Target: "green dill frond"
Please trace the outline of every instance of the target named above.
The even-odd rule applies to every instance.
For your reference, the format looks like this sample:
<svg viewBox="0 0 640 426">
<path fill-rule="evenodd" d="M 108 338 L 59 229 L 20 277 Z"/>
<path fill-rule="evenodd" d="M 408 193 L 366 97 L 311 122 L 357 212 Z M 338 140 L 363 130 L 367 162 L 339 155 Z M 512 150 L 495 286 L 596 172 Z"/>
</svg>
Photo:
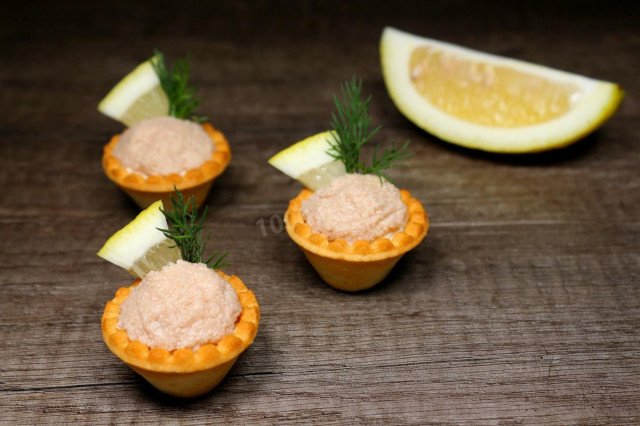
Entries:
<svg viewBox="0 0 640 426">
<path fill-rule="evenodd" d="M 379 143 L 375 148 L 372 163 L 369 167 L 365 161 L 360 159 L 361 148 L 375 136 L 382 126 L 369 131 L 371 121 L 368 112 L 371 96 L 363 100 L 362 95 L 362 81 L 357 81 L 354 75 L 352 80 L 345 83 L 341 88 L 342 100 L 334 93 L 334 101 L 336 110 L 332 115 L 333 138 L 329 141 L 330 147 L 327 153 L 334 158 L 344 163 L 347 173 L 376 174 L 382 179 L 390 180 L 384 171 L 392 167 L 405 166 L 407 165 L 399 162 L 414 155 L 406 151 L 410 142 L 408 141 L 398 148 L 394 142 L 390 148 L 385 149 L 379 158 Z"/>
<path fill-rule="evenodd" d="M 194 115 L 194 110 L 201 104 L 202 99 L 197 96 L 198 88 L 189 84 L 190 70 L 190 56 L 177 60 L 172 68 L 168 68 L 163 54 L 155 49 L 151 63 L 155 72 L 159 79 L 163 90 L 167 96 L 169 101 L 169 115 L 178 118 L 187 119 L 197 122 L 207 121 L 207 117 L 199 116 Z"/>
<path fill-rule="evenodd" d="M 210 233 L 203 242 L 201 232 L 204 227 L 204 222 L 207 212 L 206 206 L 198 220 L 198 209 L 195 204 L 195 196 L 192 195 L 186 203 L 183 196 L 179 190 L 174 186 L 175 192 L 175 196 L 171 195 L 170 198 L 172 205 L 173 211 L 160 210 L 167 220 L 170 229 L 162 229 L 158 228 L 165 236 L 173 241 L 176 247 L 180 249 L 182 259 L 187 262 L 196 263 L 204 263 L 212 269 L 217 269 L 230 265 L 222 261 L 230 253 L 227 251 L 220 254 L 216 252 L 206 261 L 202 262 L 202 256 L 210 238 Z"/>
<path fill-rule="evenodd" d="M 384 179 L 391 181 L 389 177 L 383 171 L 393 167 L 408 167 L 408 164 L 404 163 L 400 163 L 400 161 L 410 158 L 414 153 L 406 151 L 410 142 L 406 141 L 401 147 L 397 148 L 395 142 L 392 141 L 391 148 L 386 148 L 381 157 L 378 158 L 379 145 L 376 145 L 373 156 L 372 165 L 364 169 L 363 174 L 375 174 Z"/>
</svg>

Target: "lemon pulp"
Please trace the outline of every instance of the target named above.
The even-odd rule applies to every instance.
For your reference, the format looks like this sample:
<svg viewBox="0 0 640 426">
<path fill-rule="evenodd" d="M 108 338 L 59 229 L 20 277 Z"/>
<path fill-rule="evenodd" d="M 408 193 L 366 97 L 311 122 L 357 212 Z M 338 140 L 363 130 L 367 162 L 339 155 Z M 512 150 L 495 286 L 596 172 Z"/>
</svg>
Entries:
<svg viewBox="0 0 640 426">
<path fill-rule="evenodd" d="M 169 107 L 168 98 L 159 84 L 152 89 L 138 98 L 118 119 L 119 121 L 128 126 L 131 126 L 143 120 L 168 115 Z"/>
<path fill-rule="evenodd" d="M 346 169 L 344 165 L 341 161 L 335 160 L 331 162 L 310 170 L 300 175 L 297 180 L 304 184 L 308 189 L 316 190 L 327 185 L 336 178 L 346 174 Z"/>
<path fill-rule="evenodd" d="M 173 241 L 166 239 L 147 250 L 142 257 L 138 258 L 133 264 L 129 270 L 132 275 L 142 278 L 152 271 L 159 271 L 166 265 L 170 263 L 174 263 L 181 258 L 180 250 L 176 247 Z"/>
<path fill-rule="evenodd" d="M 538 124 L 557 118 L 570 110 L 573 104 L 581 98 L 581 91 L 579 87 L 570 83 L 553 81 L 539 76 L 494 64 L 475 61 L 428 46 L 415 48 L 411 56 L 409 68 L 412 83 L 419 92 L 433 104 L 445 112 L 469 122 L 496 127 L 512 127 Z"/>
</svg>

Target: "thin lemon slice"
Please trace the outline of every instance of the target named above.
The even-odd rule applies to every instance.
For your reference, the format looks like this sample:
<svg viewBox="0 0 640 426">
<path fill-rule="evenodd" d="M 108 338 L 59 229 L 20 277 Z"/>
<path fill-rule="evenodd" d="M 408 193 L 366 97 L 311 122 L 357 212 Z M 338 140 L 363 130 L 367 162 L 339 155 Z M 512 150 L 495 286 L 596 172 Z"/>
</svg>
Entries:
<svg viewBox="0 0 640 426">
<path fill-rule="evenodd" d="M 167 229 L 166 219 L 160 210 L 163 206 L 162 201 L 157 201 L 139 214 L 134 220 L 113 235 L 105 244 L 97 254 L 101 257 L 127 270 L 133 275 L 143 278 L 148 272 L 159 270 L 168 263 L 177 261 L 180 257 L 180 250 L 174 246 L 173 242 L 165 237 L 158 228 Z"/>
<path fill-rule="evenodd" d="M 385 83 L 392 99 L 400 111 L 418 126 L 444 140 L 470 148 L 503 153 L 537 152 L 565 146 L 585 136 L 603 124 L 615 112 L 624 94 L 618 85 L 530 63 L 493 55 L 418 36 L 387 27 L 383 32 L 380 45 L 381 62 Z"/>
<path fill-rule="evenodd" d="M 152 66 L 150 59 L 139 66 L 120 81 L 99 104 L 98 110 L 104 114 L 121 122 L 127 126 L 131 126 L 142 120 L 160 116 L 169 116 L 169 104 L 168 99 L 161 86 L 160 81 Z"/>
<path fill-rule="evenodd" d="M 334 159 L 326 151 L 331 147 L 329 142 L 333 137 L 333 132 L 327 131 L 309 137 L 281 151 L 268 160 L 269 164 L 275 167 L 287 175 L 299 181 L 310 189 L 315 190 L 327 185 L 334 179 L 345 174 L 346 170 L 343 163 Z"/>
</svg>

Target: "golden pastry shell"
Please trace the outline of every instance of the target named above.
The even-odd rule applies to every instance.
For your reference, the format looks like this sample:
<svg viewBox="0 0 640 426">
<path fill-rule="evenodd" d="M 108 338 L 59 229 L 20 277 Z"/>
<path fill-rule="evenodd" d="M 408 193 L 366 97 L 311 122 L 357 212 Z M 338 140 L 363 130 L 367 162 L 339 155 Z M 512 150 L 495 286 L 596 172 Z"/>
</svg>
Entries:
<svg viewBox="0 0 640 426">
<path fill-rule="evenodd" d="M 177 396 L 186 397 L 194 396 L 207 392 L 221 380 L 241 353 L 252 343 L 257 333 L 260 317 L 260 310 L 256 297 L 236 275 L 229 276 L 220 271 L 217 271 L 235 290 L 242 307 L 241 313 L 236 321 L 234 333 L 226 335 L 216 343 L 209 343 L 202 346 L 195 351 L 185 348 L 170 351 L 160 348 L 152 348 L 139 341 L 129 339 L 126 332 L 117 328 L 120 306 L 132 289 L 140 283 L 140 279 L 136 280 L 132 286 L 120 288 L 113 299 L 106 304 L 101 323 L 103 339 L 112 352 L 161 391 Z M 179 384 L 181 374 L 186 377 L 187 385 L 192 381 L 190 373 L 214 372 L 216 382 L 207 384 L 198 383 L 196 389 L 185 389 L 185 384 Z M 215 371 L 219 366 L 222 371 Z"/>
<path fill-rule="evenodd" d="M 407 207 L 408 217 L 403 229 L 396 232 L 390 238 L 382 237 L 373 241 L 359 240 L 350 244 L 341 238 L 329 242 L 327 237 L 319 233 L 315 233 L 306 222 L 300 210 L 302 202 L 310 196 L 313 192 L 305 188 L 295 199 L 291 200 L 284 219 L 288 234 L 302 250 L 308 260 L 325 282 L 336 289 L 349 292 L 361 291 L 372 287 L 382 281 L 405 253 L 418 245 L 425 238 L 429 225 L 428 218 L 421 203 L 405 190 L 400 190 L 400 197 Z"/>
<path fill-rule="evenodd" d="M 169 195 L 174 193 L 174 184 L 187 198 L 194 194 L 196 198 L 196 205 L 200 206 L 205 200 L 214 179 L 222 173 L 229 163 L 231 156 L 230 147 L 223 133 L 216 129 L 210 123 L 202 123 L 203 129 L 210 137 L 214 145 L 214 149 L 210 159 L 203 163 L 200 167 L 188 170 L 184 174 L 154 175 L 145 175 L 129 170 L 121 165 L 120 161 L 112 154 L 119 141 L 120 135 L 114 135 L 111 140 L 104 148 L 103 152 L 102 165 L 107 177 L 133 198 L 141 208 L 145 208 L 157 200 L 162 199 L 165 206 L 170 209 Z"/>
<path fill-rule="evenodd" d="M 381 237 L 371 242 L 364 240 L 358 240 L 350 244 L 342 239 L 336 239 L 330 242 L 327 237 L 319 233 L 315 233 L 306 222 L 300 210 L 302 202 L 312 195 L 313 191 L 304 188 L 297 197 L 290 201 L 289 206 L 285 214 L 286 229 L 293 240 L 301 247 L 323 257 L 347 260 L 355 262 L 364 262 L 375 261 L 404 254 L 419 244 L 426 235 L 429 225 L 428 217 L 420 201 L 412 197 L 409 191 L 400 189 L 400 196 L 403 202 L 407 207 L 407 221 L 403 229 L 395 232 L 391 238 Z"/>
</svg>

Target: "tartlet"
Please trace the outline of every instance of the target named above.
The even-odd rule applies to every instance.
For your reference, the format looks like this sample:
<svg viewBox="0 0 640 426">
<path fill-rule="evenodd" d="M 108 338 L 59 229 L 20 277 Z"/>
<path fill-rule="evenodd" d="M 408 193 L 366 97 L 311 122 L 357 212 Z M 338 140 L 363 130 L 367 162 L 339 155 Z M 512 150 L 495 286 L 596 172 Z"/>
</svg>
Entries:
<svg viewBox="0 0 640 426">
<path fill-rule="evenodd" d="M 304 188 L 290 203 L 284 217 L 287 232 L 292 239 L 301 249 L 316 271 L 325 282 L 336 289 L 352 292 L 368 289 L 382 281 L 401 257 L 420 243 L 427 234 L 429 223 L 425 210 L 419 200 L 412 198 L 408 190 L 400 190 L 400 198 L 407 208 L 407 220 L 403 227 L 388 238 L 384 237 L 372 241 L 358 240 L 350 244 L 342 239 L 329 240 L 326 236 L 313 231 L 300 210 L 302 202 L 312 195 L 313 191 Z"/>
<path fill-rule="evenodd" d="M 129 296 L 131 289 L 138 285 L 141 280 L 136 280 L 132 286 L 120 288 L 113 299 L 106 304 L 102 318 L 101 325 L 104 342 L 114 354 L 161 392 L 174 396 L 186 398 L 198 396 L 210 391 L 220 383 L 237 360 L 238 356 L 252 343 L 257 333 L 260 319 L 260 310 L 256 297 L 236 275 L 229 276 L 220 271 L 215 271 L 232 286 L 238 297 L 242 310 L 236 321 L 234 333 L 226 335 L 217 342 L 205 344 L 195 351 L 183 348 L 170 351 L 160 348 L 151 348 L 139 341 L 129 339 L 126 331 L 117 328 L 120 305 Z"/>
<path fill-rule="evenodd" d="M 229 145 L 223 133 L 216 129 L 209 123 L 202 124 L 203 129 L 209 136 L 214 145 L 214 149 L 210 159 L 204 162 L 200 167 L 188 170 L 184 174 L 154 175 L 147 176 L 137 172 L 129 170 L 121 165 L 120 161 L 113 155 L 113 150 L 117 145 L 121 135 L 114 135 L 111 140 L 104 148 L 102 162 L 103 169 L 108 178 L 115 183 L 137 203 L 143 209 L 160 199 L 167 208 L 171 209 L 170 195 L 174 193 L 174 186 L 184 194 L 186 198 L 194 195 L 197 208 L 203 204 L 209 192 L 214 179 L 224 171 L 232 157 Z"/>
</svg>

